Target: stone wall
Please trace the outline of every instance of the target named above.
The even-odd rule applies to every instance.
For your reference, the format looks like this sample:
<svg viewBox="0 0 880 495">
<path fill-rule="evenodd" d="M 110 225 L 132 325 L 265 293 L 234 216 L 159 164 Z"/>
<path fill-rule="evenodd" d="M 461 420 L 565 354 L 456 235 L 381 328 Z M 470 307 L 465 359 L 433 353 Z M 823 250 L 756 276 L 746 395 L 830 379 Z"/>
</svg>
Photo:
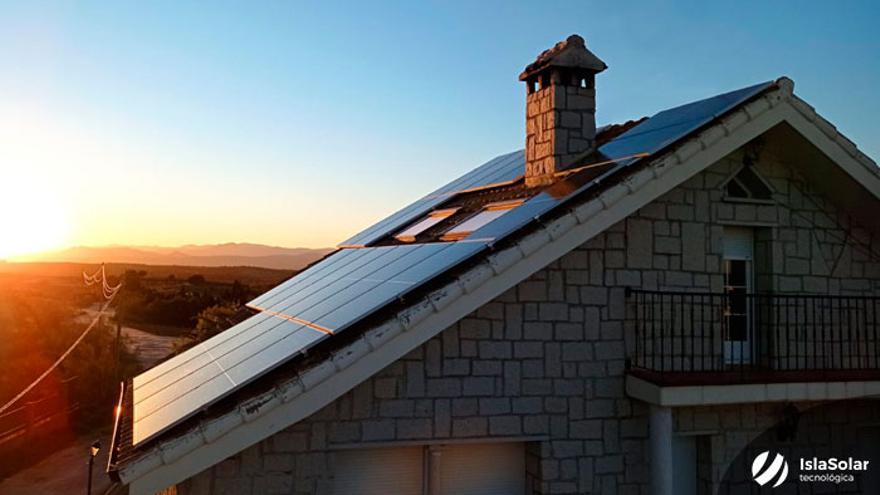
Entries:
<svg viewBox="0 0 880 495">
<path fill-rule="evenodd" d="M 552 182 L 554 173 L 562 170 L 574 157 L 592 148 L 595 142 L 595 92 L 592 75 L 588 77 L 589 87 L 581 87 L 581 78 L 577 78 L 573 81 L 559 81 L 560 74 L 554 74 L 554 81 L 527 95 L 526 104 L 526 175 L 528 185 L 538 185 Z"/>
<path fill-rule="evenodd" d="M 723 221 L 761 225 L 770 229 L 769 248 L 773 254 L 771 282 L 777 290 L 864 294 L 876 294 L 880 288 L 880 266 L 854 248 L 856 242 L 868 242 L 878 252 L 877 239 L 852 226 L 850 219 L 803 182 L 793 170 L 765 156 L 757 169 L 774 187 L 777 205 L 725 203 L 719 186 L 741 162 L 737 152 L 530 277 L 366 381 L 314 415 L 179 485 L 182 493 L 332 493 L 335 451 L 340 447 L 386 445 L 396 442 L 436 442 L 501 437 L 528 441 L 529 475 L 531 493 L 650 493 L 647 452 L 648 405 L 628 398 L 624 390 L 625 360 L 632 347 L 632 303 L 625 297 L 625 287 L 718 291 L 722 288 L 721 264 Z M 757 406 L 742 406 L 736 423 L 727 424 L 723 411 L 684 410 L 676 417 L 680 430 L 702 429 L 702 417 L 718 418 L 708 428 L 724 425 L 724 433 L 711 434 L 713 481 L 717 482 L 743 442 L 769 424 Z"/>
</svg>

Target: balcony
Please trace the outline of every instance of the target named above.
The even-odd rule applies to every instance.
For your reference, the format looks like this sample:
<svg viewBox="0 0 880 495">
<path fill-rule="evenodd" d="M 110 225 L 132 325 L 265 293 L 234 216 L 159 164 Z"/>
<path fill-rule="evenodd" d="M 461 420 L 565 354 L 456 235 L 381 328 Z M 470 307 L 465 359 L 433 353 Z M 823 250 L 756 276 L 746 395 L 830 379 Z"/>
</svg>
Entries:
<svg viewBox="0 0 880 495">
<path fill-rule="evenodd" d="M 628 343 L 628 375 L 657 387 L 715 386 L 759 384 L 787 384 L 775 390 L 792 390 L 792 384 L 804 390 L 804 400 L 810 399 L 809 387 L 817 399 L 830 398 L 827 386 L 820 394 L 816 383 L 853 383 L 880 382 L 880 336 L 878 332 L 880 297 L 774 294 L 686 292 L 629 290 L 628 298 L 634 330 L 633 341 Z M 843 398 L 851 394 L 841 392 Z"/>
</svg>

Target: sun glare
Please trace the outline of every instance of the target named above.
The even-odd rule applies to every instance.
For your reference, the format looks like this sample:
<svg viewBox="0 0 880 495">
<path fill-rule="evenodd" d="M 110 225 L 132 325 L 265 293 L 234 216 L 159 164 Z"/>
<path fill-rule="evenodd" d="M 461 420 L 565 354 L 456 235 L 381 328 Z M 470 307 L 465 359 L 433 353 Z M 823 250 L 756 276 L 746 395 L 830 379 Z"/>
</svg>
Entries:
<svg viewBox="0 0 880 495">
<path fill-rule="evenodd" d="M 17 180 L 13 177 L 9 180 L 4 180 L 0 193 L 0 259 L 23 255 L 60 248 L 66 240 L 69 233 L 69 225 L 65 208 L 57 196 L 50 191 L 36 187 L 37 185 L 24 180 Z"/>
</svg>

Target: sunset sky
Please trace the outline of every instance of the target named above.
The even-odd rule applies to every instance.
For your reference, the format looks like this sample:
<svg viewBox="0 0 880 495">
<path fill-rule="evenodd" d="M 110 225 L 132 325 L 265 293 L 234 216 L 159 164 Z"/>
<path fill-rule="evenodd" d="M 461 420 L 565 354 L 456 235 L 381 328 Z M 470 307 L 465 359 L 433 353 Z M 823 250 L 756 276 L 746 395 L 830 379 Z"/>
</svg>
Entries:
<svg viewBox="0 0 880 495">
<path fill-rule="evenodd" d="M 636 7 L 614 2 L 565 2 L 552 5 L 533 1 L 363 5 L 359 3 L 229 2 L 0 2 L 0 256 L 73 245 L 172 245 L 234 241 L 309 247 L 329 246 L 492 157 L 522 147 L 524 138 L 524 88 L 516 76 L 541 50 L 577 32 L 610 67 L 597 79 L 598 123 L 616 122 L 651 114 L 664 108 L 786 74 L 795 80 L 795 90 L 874 158 L 880 157 L 880 40 L 876 26 L 880 9 L 870 2 L 728 2 L 708 8 L 703 2 L 652 2 Z"/>
</svg>

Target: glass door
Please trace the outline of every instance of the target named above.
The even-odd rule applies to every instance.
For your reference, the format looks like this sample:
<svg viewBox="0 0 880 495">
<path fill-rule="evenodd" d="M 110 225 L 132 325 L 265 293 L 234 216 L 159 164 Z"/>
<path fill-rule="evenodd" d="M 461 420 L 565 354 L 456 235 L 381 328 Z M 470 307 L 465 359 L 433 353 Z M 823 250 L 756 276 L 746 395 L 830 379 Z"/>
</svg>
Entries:
<svg viewBox="0 0 880 495">
<path fill-rule="evenodd" d="M 730 227 L 724 231 L 724 260 L 723 265 L 724 277 L 723 332 L 724 359 L 726 364 L 751 364 L 753 355 L 754 325 L 753 304 L 750 295 L 753 291 L 753 259 L 754 251 L 753 232 L 750 228 Z"/>
</svg>

